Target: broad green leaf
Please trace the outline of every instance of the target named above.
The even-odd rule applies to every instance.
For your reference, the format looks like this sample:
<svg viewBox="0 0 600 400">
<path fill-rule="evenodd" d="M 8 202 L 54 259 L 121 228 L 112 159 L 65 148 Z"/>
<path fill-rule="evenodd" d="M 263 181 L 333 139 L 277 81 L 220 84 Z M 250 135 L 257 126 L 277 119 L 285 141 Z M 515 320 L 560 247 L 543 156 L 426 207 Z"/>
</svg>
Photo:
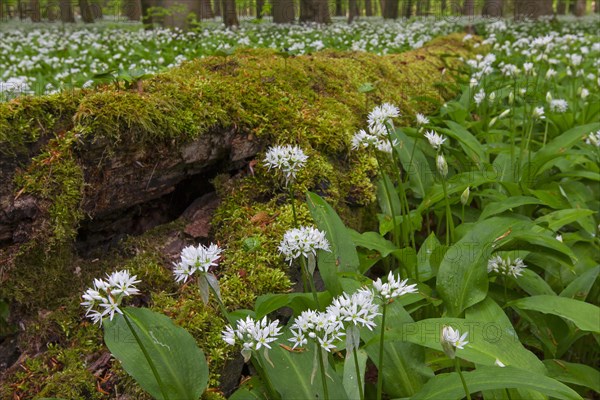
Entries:
<svg viewBox="0 0 600 400">
<path fill-rule="evenodd" d="M 394 216 L 397 217 L 402 215 L 401 203 L 396 189 L 388 175 L 384 174 L 377 184 L 377 197 L 382 213 L 390 217 Z"/>
<path fill-rule="evenodd" d="M 566 266 L 572 269 L 574 264 L 577 260 L 575 255 L 571 249 L 563 243 L 558 240 L 547 232 L 543 232 L 539 226 L 529 230 L 521 230 L 512 232 L 504 239 L 498 242 L 496 248 L 504 250 L 526 250 L 540 253 L 548 257 L 552 257 Z"/>
<path fill-rule="evenodd" d="M 269 352 L 269 358 L 273 365 L 264 359 L 262 352 L 258 352 L 258 357 L 265 373 L 275 389 L 281 395 L 281 399 L 299 400 L 324 398 L 320 374 L 318 370 L 314 376 L 314 380 L 311 384 L 311 373 L 313 369 L 314 354 L 315 348 L 314 344 L 309 342 L 308 346 L 304 349 L 297 349 L 293 351 L 288 346 L 274 345 Z M 327 370 L 327 385 L 330 398 L 344 400 L 347 396 L 343 386 L 342 378 L 328 363 Z M 279 343 L 289 343 L 290 332 L 286 331 L 279 339 Z"/>
<path fill-rule="evenodd" d="M 326 232 L 327 238 L 331 247 L 331 252 L 319 251 L 318 256 L 319 271 L 329 291 L 334 295 L 340 295 L 341 289 L 337 275 L 338 272 L 358 272 L 360 263 L 356 249 L 352 241 L 350 234 L 344 224 L 335 211 L 328 203 L 319 196 L 311 192 L 307 192 L 307 203 L 312 216 L 318 228 Z"/>
<path fill-rule="evenodd" d="M 544 360 L 544 363 L 548 371 L 548 376 L 565 383 L 570 383 L 586 387 L 591 389 L 600 394 L 600 372 L 592 367 L 587 365 L 572 363 L 561 360 Z"/>
<path fill-rule="evenodd" d="M 361 247 L 366 248 L 370 250 L 374 250 L 380 253 L 381 257 L 385 258 L 391 253 L 395 251 L 400 250 L 392 242 L 386 239 L 382 236 L 376 232 L 371 231 L 363 233 L 359 233 L 349 228 L 347 228 L 354 244 Z"/>
<path fill-rule="evenodd" d="M 578 394 L 567 386 L 554 379 L 532 371 L 508 366 L 504 368 L 496 367 L 480 367 L 473 371 L 463 373 L 468 388 L 471 393 L 487 390 L 510 388 L 534 390 L 556 399 L 571 400 L 580 400 L 581 398 Z M 460 399 L 464 397 L 465 393 L 458 373 L 454 372 L 438 375 L 429 381 L 420 392 L 410 399 L 417 400 Z"/>
<path fill-rule="evenodd" d="M 586 135 L 593 131 L 600 129 L 600 123 L 594 123 L 581 126 L 577 126 L 565 132 L 554 139 L 536 152 L 531 161 L 531 167 L 529 168 L 526 166 L 523 171 L 522 180 L 527 181 L 529 177 L 527 175 L 529 170 L 531 179 L 535 177 L 552 165 L 551 161 L 559 157 L 563 157 L 568 150 L 574 145 L 581 142 Z"/>
<path fill-rule="evenodd" d="M 560 294 L 561 298 L 562 297 L 572 298 L 578 300 L 585 301 L 589 292 L 596 281 L 597 278 L 600 271 L 600 265 L 590 269 L 583 273 L 569 284 Z"/>
<path fill-rule="evenodd" d="M 417 198 L 423 198 L 429 188 L 432 184 L 434 175 L 431 170 L 426 158 L 422 151 L 417 146 L 417 139 L 410 138 L 398 128 L 394 134 L 398 144 L 394 148 L 405 172 L 408 176 L 410 186 Z"/>
<path fill-rule="evenodd" d="M 424 383 L 433 376 L 433 372 L 425 363 L 425 355 L 423 349 L 414 344 L 410 343 L 388 340 L 387 335 L 393 332 L 400 332 L 405 324 L 413 324 L 413 319 L 404 309 L 398 300 L 387 306 L 386 325 L 386 338 L 384 342 L 383 377 L 384 392 L 390 396 L 410 396 L 419 391 Z M 364 348 L 375 365 L 379 364 L 379 341 L 381 330 L 381 315 L 375 319 L 376 325 L 372 332 L 365 328 L 361 329 L 361 337 L 366 343 Z"/>
<path fill-rule="evenodd" d="M 480 165 L 487 160 L 484 149 L 477 139 L 466 129 L 462 125 L 452 121 L 446 120 L 445 122 L 450 129 L 439 129 L 444 133 L 458 141 L 462 148 L 476 165 Z"/>
<path fill-rule="evenodd" d="M 268 400 L 268 393 L 264 385 L 258 377 L 253 377 L 241 384 L 239 388 L 229 397 L 229 400 Z"/>
<path fill-rule="evenodd" d="M 509 302 L 509 305 L 515 307 L 526 310 L 530 310 L 559 316 L 574 323 L 578 328 L 582 330 L 596 333 L 600 333 L 600 308 L 592 304 L 564 297 L 556 296 L 540 295 L 536 296 L 528 297 Z"/>
<path fill-rule="evenodd" d="M 483 220 L 491 216 L 502 213 L 502 212 L 525 205 L 536 205 L 543 204 L 543 202 L 536 198 L 527 196 L 513 196 L 501 201 L 488 204 L 484 209 L 479 218 L 479 220 Z"/>
<path fill-rule="evenodd" d="M 430 279 L 436 275 L 439 264 L 442 258 L 436 259 L 439 254 L 436 250 L 441 246 L 441 244 L 433 232 L 426 238 L 426 239 L 421 246 L 417 255 L 417 267 L 419 270 L 419 279 L 424 282 Z"/>
<path fill-rule="evenodd" d="M 537 218 L 535 222 L 540 225 L 547 224 L 548 228 L 553 231 L 557 231 L 564 226 L 574 222 L 580 221 L 596 213 L 595 211 L 587 209 L 561 209 L 563 210 L 558 210 L 541 217 Z"/>
<path fill-rule="evenodd" d="M 266 315 L 283 307 L 289 307 L 294 311 L 295 315 L 299 315 L 303 311 L 309 308 L 316 309 L 312 293 L 282 293 L 280 294 L 266 294 L 258 297 L 255 303 L 255 311 L 257 319 L 263 318 Z M 321 292 L 317 294 L 320 304 L 330 304 L 332 296 L 327 292 Z"/>
<path fill-rule="evenodd" d="M 175 325 L 168 317 L 145 308 L 134 308 L 126 307 L 123 311 L 153 363 L 170 399 L 199 399 L 208 383 L 208 367 L 204 354 L 198 347 L 194 338 L 184 329 Z M 134 378 L 139 385 L 156 399 L 165 400 L 156 378 L 142 350 L 130 329 L 123 315 L 116 315 L 112 321 L 106 321 L 104 331 L 104 341 L 111 352 L 121 363 L 126 372 Z"/>
<path fill-rule="evenodd" d="M 544 279 L 543 279 L 535 272 L 527 268 L 522 271 L 522 275 L 516 279 L 517 284 L 526 292 L 531 296 L 540 295 L 556 295 L 556 294 Z"/>
<path fill-rule="evenodd" d="M 344 364 L 343 379 L 343 384 L 349 399 L 352 400 L 360 399 L 360 393 L 358 383 L 356 376 L 356 369 L 353 355 L 346 357 Z M 361 384 L 364 392 L 365 383 L 364 379 L 367 359 L 367 354 L 363 349 L 359 349 L 357 352 L 358 363 L 361 380 Z"/>
<path fill-rule="evenodd" d="M 456 174 L 448 180 L 447 194 L 451 199 L 455 194 L 457 200 L 463 191 L 469 186 L 471 190 L 482 185 L 488 183 L 496 182 L 495 177 L 490 177 L 485 174 L 478 171 L 473 171 Z M 426 210 L 444 199 L 444 194 L 442 184 L 434 184 L 429 191 L 419 206 L 417 211 L 421 214 Z"/>
<path fill-rule="evenodd" d="M 459 316 L 464 309 L 477 303 L 486 297 L 488 288 L 488 281 L 487 262 L 494 247 L 494 243 L 502 237 L 529 227 L 529 222 L 505 217 L 495 217 L 475 223 L 469 228 L 468 232 L 456 243 L 448 248 L 440 265 L 436 281 L 437 288 L 448 310 L 448 314 L 452 316 Z"/>
</svg>

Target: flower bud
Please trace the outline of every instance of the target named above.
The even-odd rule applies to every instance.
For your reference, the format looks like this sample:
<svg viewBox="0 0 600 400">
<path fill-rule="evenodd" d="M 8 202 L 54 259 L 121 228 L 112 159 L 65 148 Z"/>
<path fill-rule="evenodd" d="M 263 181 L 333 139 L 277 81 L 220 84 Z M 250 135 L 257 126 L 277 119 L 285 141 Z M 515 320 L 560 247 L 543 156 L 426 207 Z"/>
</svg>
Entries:
<svg viewBox="0 0 600 400">
<path fill-rule="evenodd" d="M 508 104 L 511 105 L 514 103 L 514 94 L 512 91 L 509 93 L 508 100 Z"/>
<path fill-rule="evenodd" d="M 550 92 L 547 92 L 546 96 L 546 100 L 549 104 L 551 102 L 553 98 Z"/>
<path fill-rule="evenodd" d="M 445 178 L 447 176 L 448 172 L 448 166 L 445 158 L 443 154 L 439 154 L 436 161 L 438 170 L 441 175 Z"/>
<path fill-rule="evenodd" d="M 466 205 L 469 199 L 470 193 L 470 189 L 468 185 L 461 195 L 460 200 L 460 201 L 463 206 Z"/>
</svg>

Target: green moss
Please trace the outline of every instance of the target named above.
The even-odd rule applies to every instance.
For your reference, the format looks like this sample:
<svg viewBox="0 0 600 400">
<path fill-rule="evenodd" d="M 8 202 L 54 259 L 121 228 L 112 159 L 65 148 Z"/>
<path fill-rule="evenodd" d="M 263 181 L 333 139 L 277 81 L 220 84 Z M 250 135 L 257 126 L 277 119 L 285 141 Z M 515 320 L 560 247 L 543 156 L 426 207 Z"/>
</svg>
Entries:
<svg viewBox="0 0 600 400">
<path fill-rule="evenodd" d="M 15 179 L 14 193 L 21 191 L 35 195 L 44 207 L 34 241 L 24 246 L 8 268 L 10 281 L 0 289 L 0 295 L 31 310 L 49 309 L 51 318 L 32 317 L 22 347 L 32 355 L 24 361 L 28 370 L 8 376 L 9 388 L 26 399 L 41 395 L 74 398 L 106 398 L 97 388 L 98 380 L 86 368 L 86 357 L 101 350 L 102 331 L 83 321 L 78 296 L 94 279 L 108 272 L 127 267 L 143 281 L 135 305 L 146 306 L 167 314 L 194 336 L 210 362 L 210 385 L 216 388 L 225 360 L 232 356 L 232 349 L 225 347 L 220 337 L 224 322 L 213 301 L 205 307 L 194 284 L 176 285 L 172 277 L 171 256 L 165 253 L 166 243 L 180 236 L 184 222 L 176 221 L 124 241 L 110 254 L 98 253 L 99 260 L 81 260 L 73 254 L 71 245 L 81 216 L 80 208 L 85 182 L 80 166 L 88 142 L 101 141 L 107 145 L 108 156 L 125 143 L 134 143 L 150 152 L 160 143 L 176 150 L 178 145 L 209 132 L 232 128 L 264 143 L 299 144 L 310 157 L 306 167 L 298 176 L 294 191 L 300 224 L 313 222 L 304 201 L 304 191 L 312 190 L 327 198 L 350 227 L 359 228 L 368 222 L 369 208 L 375 200 L 372 178 L 377 174 L 372 157 L 350 151 L 350 136 L 363 125 L 369 108 L 386 100 L 400 106 L 405 123 L 411 121 L 416 111 L 427 113 L 452 92 L 452 79 L 440 71 L 455 68 L 459 63 L 445 55 L 466 56 L 470 51 L 462 47 L 461 36 L 453 36 L 411 53 L 381 57 L 365 53 L 324 52 L 309 56 L 284 58 L 269 50 L 243 51 L 226 58 L 214 57 L 194 61 L 143 82 L 141 92 L 116 90 L 110 86 L 96 91 L 81 91 L 69 99 L 59 96 L 0 105 L 0 143 L 9 142 L 14 150 L 47 135 L 52 138 Z M 288 291 L 292 285 L 288 276 L 289 266 L 276 250 L 284 232 L 292 226 L 292 213 L 287 191 L 280 179 L 258 162 L 252 174 L 231 180 L 227 174 L 217 177 L 214 182 L 222 201 L 212 221 L 214 237 L 226 250 L 217 272 L 224 300 L 228 309 L 251 308 L 260 294 Z M 121 392 L 138 399 L 148 398 L 115 362 L 110 370 Z M 45 352 L 35 357 L 36 337 L 47 338 L 53 335 L 59 339 Z M 378 88 L 369 94 L 359 93 L 358 88 L 367 81 Z M 44 127 L 27 133 L 24 128 L 39 122 Z M 206 392 L 204 398 L 221 398 L 217 392 Z M 60 369 L 55 367 L 52 358 L 59 360 Z"/>
</svg>

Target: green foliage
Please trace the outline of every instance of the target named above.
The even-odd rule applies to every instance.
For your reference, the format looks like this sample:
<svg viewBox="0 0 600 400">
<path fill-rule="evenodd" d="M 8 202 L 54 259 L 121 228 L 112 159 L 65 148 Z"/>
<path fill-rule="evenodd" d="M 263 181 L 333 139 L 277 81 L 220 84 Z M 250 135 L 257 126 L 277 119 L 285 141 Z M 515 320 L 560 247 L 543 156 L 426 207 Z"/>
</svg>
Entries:
<svg viewBox="0 0 600 400">
<path fill-rule="evenodd" d="M 105 322 L 104 335 L 105 343 L 111 352 L 121 363 L 123 367 L 139 384 L 143 388 L 151 394 L 154 398 L 164 400 L 173 398 L 199 399 L 208 382 L 208 369 L 203 352 L 198 348 L 193 337 L 184 329 L 175 325 L 169 318 L 146 309 L 123 308 L 123 315 L 117 315 L 113 320 Z"/>
</svg>

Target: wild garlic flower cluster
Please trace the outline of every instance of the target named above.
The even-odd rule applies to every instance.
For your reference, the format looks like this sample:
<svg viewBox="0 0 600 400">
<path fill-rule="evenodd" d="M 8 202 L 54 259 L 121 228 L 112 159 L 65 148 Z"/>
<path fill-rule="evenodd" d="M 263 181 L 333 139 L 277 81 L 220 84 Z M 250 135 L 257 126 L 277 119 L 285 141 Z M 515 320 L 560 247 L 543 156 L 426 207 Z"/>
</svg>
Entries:
<svg viewBox="0 0 600 400">
<path fill-rule="evenodd" d="M 432 148 L 439 151 L 440 150 L 442 145 L 447 139 L 442 135 L 441 135 L 434 131 L 431 130 L 426 132 L 424 136 L 428 141 Z"/>
<path fill-rule="evenodd" d="M 398 108 L 389 103 L 385 103 L 376 107 L 369 113 L 367 121 L 368 123 L 368 132 L 362 129 L 355 133 L 351 141 L 353 150 L 361 148 L 374 148 L 385 153 L 392 153 L 392 145 L 389 138 L 387 125 L 392 125 L 392 118 L 397 118 L 400 114 Z"/>
<path fill-rule="evenodd" d="M 374 295 L 380 299 L 384 304 L 388 303 L 394 299 L 405 294 L 419 292 L 416 288 L 416 284 L 407 285 L 408 279 L 401 280 L 399 276 L 397 277 L 390 271 L 386 284 L 379 278 L 373 282 L 373 287 Z M 370 289 L 361 289 L 364 290 L 370 291 Z"/>
<path fill-rule="evenodd" d="M 418 126 L 422 126 L 430 123 L 430 122 L 429 118 L 424 115 L 425 114 L 417 113 L 415 117 L 416 117 L 416 122 Z"/>
<path fill-rule="evenodd" d="M 598 131 L 590 133 L 586 138 L 585 141 L 586 144 L 593 145 L 597 147 L 600 147 L 600 130 L 598 130 Z"/>
<path fill-rule="evenodd" d="M 496 255 L 488 260 L 488 264 L 487 268 L 489 273 L 493 272 L 504 275 L 510 275 L 516 278 L 522 275 L 522 271 L 527 267 L 521 258 L 516 258 L 513 263 L 509 256 L 505 259 L 498 255 Z"/>
<path fill-rule="evenodd" d="M 332 303 L 327 308 L 327 312 L 335 317 L 345 325 L 350 325 L 366 327 L 371 331 L 375 325 L 374 318 L 379 315 L 379 306 L 374 301 L 374 294 L 369 290 L 360 290 L 350 295 L 345 293 L 333 299 Z"/>
<path fill-rule="evenodd" d="M 400 114 L 399 109 L 395 106 L 389 103 L 384 103 L 375 107 L 368 115 L 367 119 L 369 126 L 380 125 L 384 125 L 391 122 L 392 118 L 397 118 Z"/>
<path fill-rule="evenodd" d="M 295 318 L 294 322 L 290 330 L 293 337 L 287 340 L 293 343 L 293 349 L 300 347 L 308 343 L 308 339 L 318 344 L 323 349 L 329 352 L 336 347 L 337 342 L 341 341 L 341 337 L 345 335 L 344 330 L 344 326 L 338 315 L 327 312 L 322 312 L 311 310 L 307 310 L 302 312 L 299 316 Z"/>
<path fill-rule="evenodd" d="M 274 169 L 279 170 L 284 174 L 286 185 L 295 180 L 296 175 L 304 166 L 308 158 L 308 156 L 304 153 L 302 149 L 297 146 L 286 145 L 284 146 L 275 146 L 270 148 L 267 152 L 265 156 L 264 162 L 267 166 L 269 170 Z"/>
<path fill-rule="evenodd" d="M 134 286 L 141 281 L 136 279 L 136 275 L 131 276 L 128 270 L 121 270 L 108 275 L 105 280 L 99 279 L 94 279 L 93 287 L 86 290 L 82 297 L 85 301 L 79 304 L 87 308 L 85 316 L 89 318 L 95 323 L 101 325 L 104 317 L 108 316 L 111 322 L 115 313 L 123 314 L 119 307 L 125 297 L 136 295 L 140 291 Z"/>
<path fill-rule="evenodd" d="M 469 343 L 466 339 L 468 335 L 468 331 L 461 335 L 459 329 L 455 330 L 450 326 L 444 326 L 442 330 L 441 338 L 440 342 L 444 351 L 449 358 L 454 359 L 455 357 L 455 349 L 464 349 L 464 346 Z"/>
<path fill-rule="evenodd" d="M 229 345 L 234 346 L 239 342 L 242 346 L 241 354 L 244 358 L 245 362 L 249 362 L 252 351 L 257 351 L 262 348 L 267 349 L 271 349 L 270 343 L 274 342 L 281 333 L 281 328 L 277 320 L 269 322 L 266 317 L 260 320 L 255 320 L 248 315 L 245 320 L 241 319 L 237 321 L 237 325 L 235 330 L 231 325 L 227 325 L 224 331 L 222 331 L 222 339 Z"/>
<path fill-rule="evenodd" d="M 188 246 L 183 249 L 181 253 L 181 259 L 178 263 L 174 263 L 175 267 L 173 271 L 177 282 L 186 282 L 195 272 L 204 273 L 208 273 L 211 266 L 217 266 L 216 262 L 220 257 L 222 250 L 220 247 L 214 244 L 211 244 L 207 247 L 202 245 L 194 246 Z"/>
<path fill-rule="evenodd" d="M 291 265 L 292 261 L 301 256 L 308 258 L 311 256 L 316 256 L 317 250 L 331 251 L 329 243 L 325 236 L 325 232 L 319 230 L 313 227 L 307 226 L 301 226 L 303 227 L 291 229 L 285 232 L 283 239 L 278 247 L 279 251 Z"/>
<path fill-rule="evenodd" d="M 568 108 L 568 104 L 566 100 L 562 99 L 552 99 L 549 106 L 551 111 L 557 113 L 562 113 L 566 112 Z"/>
</svg>

